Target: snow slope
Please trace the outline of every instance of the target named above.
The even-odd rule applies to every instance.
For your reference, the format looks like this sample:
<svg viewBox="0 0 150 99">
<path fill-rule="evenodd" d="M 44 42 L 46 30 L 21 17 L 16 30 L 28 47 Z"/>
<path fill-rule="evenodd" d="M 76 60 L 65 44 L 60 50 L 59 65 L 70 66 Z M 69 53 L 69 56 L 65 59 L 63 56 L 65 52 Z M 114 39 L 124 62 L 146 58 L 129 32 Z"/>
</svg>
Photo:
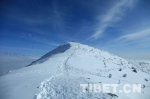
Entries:
<svg viewBox="0 0 150 99">
<path fill-rule="evenodd" d="M 149 93 L 150 89 L 150 74 L 146 73 L 132 63 L 122 58 L 101 50 L 85 45 L 73 42 L 69 42 L 69 43 L 62 45 L 50 52 L 46 54 L 36 61 L 32 62 L 28 67 L 13 71 L 1 77 L 0 78 L 0 99 L 149 99 L 150 97 Z M 141 84 L 146 86 L 142 89 L 142 93 L 116 93 L 110 92 L 117 96 L 113 96 L 108 93 L 97 93 L 89 92 L 83 93 L 80 84 L 93 84 L 97 83 L 104 84 L 119 84 L 119 89 L 125 84 Z M 126 77 L 122 76 L 126 73 Z M 110 73 L 113 76 L 109 77 Z M 135 69 L 138 72 L 134 72 Z M 146 78 L 149 81 L 145 81 Z"/>
</svg>

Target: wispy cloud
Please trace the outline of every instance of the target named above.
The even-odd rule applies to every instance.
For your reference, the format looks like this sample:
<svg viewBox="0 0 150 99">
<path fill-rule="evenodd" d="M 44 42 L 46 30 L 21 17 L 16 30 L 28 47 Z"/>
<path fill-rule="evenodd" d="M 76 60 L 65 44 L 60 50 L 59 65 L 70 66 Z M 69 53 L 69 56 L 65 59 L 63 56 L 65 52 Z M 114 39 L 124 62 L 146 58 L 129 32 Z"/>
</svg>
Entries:
<svg viewBox="0 0 150 99">
<path fill-rule="evenodd" d="M 54 1 L 52 5 L 53 11 L 53 23 L 52 21 L 54 28 L 58 27 L 62 27 L 63 26 L 65 22 L 64 19 L 65 14 L 62 10 L 61 12 L 57 5 L 58 2 L 56 1 Z"/>
<path fill-rule="evenodd" d="M 126 46 L 126 45 L 135 44 L 140 44 L 138 45 L 142 46 L 146 44 L 147 47 L 149 47 L 146 42 L 149 42 L 150 40 L 149 41 L 150 35 L 150 29 L 146 29 L 142 30 L 135 32 L 129 34 L 123 35 L 114 40 L 109 41 L 107 44 L 107 47 L 109 44 L 109 47 Z"/>
<path fill-rule="evenodd" d="M 115 42 L 117 42 L 121 45 L 120 46 L 133 44 L 134 42 L 136 44 L 137 43 L 141 45 L 145 45 L 146 42 L 149 41 L 150 35 L 150 29 L 146 29 L 144 30 L 143 30 L 132 33 L 124 35 L 116 39 Z M 147 47 L 150 47 L 147 45 L 146 43 Z"/>
<path fill-rule="evenodd" d="M 100 34 L 103 34 L 106 30 L 107 28 L 113 25 L 114 25 L 115 22 L 117 22 L 122 19 L 121 16 L 123 16 L 126 11 L 131 8 L 132 8 L 133 4 L 135 4 L 137 0 L 122 0 L 118 2 L 111 8 L 110 9 L 102 18 L 100 14 L 100 16 L 98 16 L 98 22 L 95 29 L 95 33 L 88 38 L 89 39 L 93 39 L 95 40 L 101 37 L 102 35 Z"/>
<path fill-rule="evenodd" d="M 150 36 L 150 29 L 145 29 L 147 30 L 143 30 L 138 32 L 125 35 L 122 36 L 117 39 L 118 40 L 126 40 L 126 41 L 140 39 L 144 39 L 142 38 Z"/>
</svg>

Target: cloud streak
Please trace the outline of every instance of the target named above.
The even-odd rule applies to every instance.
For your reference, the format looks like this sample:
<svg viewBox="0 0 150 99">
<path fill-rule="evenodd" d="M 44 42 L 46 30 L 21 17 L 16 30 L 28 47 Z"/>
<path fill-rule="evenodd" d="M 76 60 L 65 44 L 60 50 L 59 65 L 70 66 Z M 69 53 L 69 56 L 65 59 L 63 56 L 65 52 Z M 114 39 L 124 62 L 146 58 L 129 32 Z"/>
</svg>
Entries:
<svg viewBox="0 0 150 99">
<path fill-rule="evenodd" d="M 138 0 L 122 0 L 120 1 L 113 6 L 103 17 L 101 17 L 101 13 L 98 17 L 98 22 L 96 27 L 95 30 L 94 34 L 89 37 L 89 39 L 93 39 L 96 40 L 102 36 L 102 35 L 106 30 L 108 28 L 114 24 L 114 23 L 119 21 L 120 19 L 121 21 L 121 16 L 125 15 L 124 14 L 128 9 L 132 8 L 133 4 L 136 4 L 134 3 Z"/>
<path fill-rule="evenodd" d="M 115 40 L 115 42 L 119 42 L 120 44 L 120 46 L 129 45 L 134 43 L 135 44 L 140 44 L 140 46 L 142 46 L 146 44 L 147 47 L 149 47 L 146 42 L 149 42 L 150 33 L 150 29 L 146 29 L 144 30 L 143 30 L 136 32 L 125 35 L 122 36 Z"/>
<path fill-rule="evenodd" d="M 122 46 L 126 46 L 132 44 L 137 44 L 141 46 L 145 46 L 145 44 L 148 48 L 149 47 L 147 43 L 145 43 L 150 41 L 149 39 L 150 37 L 150 29 L 145 29 L 143 30 L 142 30 L 135 32 L 129 34 L 123 35 L 114 40 L 109 41 L 107 44 L 108 47 L 113 47 Z"/>
<path fill-rule="evenodd" d="M 128 41 L 131 40 L 142 39 L 142 38 L 150 36 L 150 29 L 145 29 L 147 30 L 143 30 L 138 32 L 125 35 L 122 36 L 117 39 L 118 40 L 124 40 Z"/>
</svg>

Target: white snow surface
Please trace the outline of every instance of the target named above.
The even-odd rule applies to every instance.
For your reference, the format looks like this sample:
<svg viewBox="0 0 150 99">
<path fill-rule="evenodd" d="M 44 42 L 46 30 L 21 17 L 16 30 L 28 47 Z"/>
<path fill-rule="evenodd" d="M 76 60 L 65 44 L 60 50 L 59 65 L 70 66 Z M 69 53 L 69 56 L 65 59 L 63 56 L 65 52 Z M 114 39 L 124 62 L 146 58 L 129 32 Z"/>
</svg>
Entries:
<svg viewBox="0 0 150 99">
<path fill-rule="evenodd" d="M 0 99 L 150 99 L 150 93 L 149 95 L 150 87 L 150 76 L 149 69 L 146 64 L 146 66 L 141 67 L 135 62 L 130 60 L 126 60 L 122 58 L 104 51 L 85 45 L 74 42 L 69 42 L 69 43 L 62 45 L 50 52 L 46 54 L 36 61 L 32 62 L 29 66 L 21 69 L 12 71 L 5 75 L 0 77 Z M 145 85 L 145 88 L 142 88 L 142 93 L 118 93 L 120 92 L 115 93 L 111 92 L 113 94 L 117 95 L 118 97 L 109 95 L 108 93 L 99 93 L 89 92 L 83 93 L 80 84 L 96 84 L 98 83 L 103 84 L 119 84 L 120 90 L 124 84 L 140 84 Z M 110 79 L 109 76 L 108 78 L 109 74 L 113 75 Z M 123 74 L 126 74 L 126 77 L 123 77 Z M 133 72 L 134 69 L 138 73 Z M 148 81 L 144 80 L 147 79 Z"/>
</svg>

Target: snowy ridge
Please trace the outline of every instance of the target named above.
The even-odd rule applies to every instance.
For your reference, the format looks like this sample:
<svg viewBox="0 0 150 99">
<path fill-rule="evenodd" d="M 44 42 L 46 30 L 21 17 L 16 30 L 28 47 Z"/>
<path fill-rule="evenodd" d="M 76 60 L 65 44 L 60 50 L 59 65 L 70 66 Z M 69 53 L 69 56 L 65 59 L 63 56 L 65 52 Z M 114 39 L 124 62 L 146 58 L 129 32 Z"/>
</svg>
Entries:
<svg viewBox="0 0 150 99">
<path fill-rule="evenodd" d="M 148 73 L 146 73 L 129 61 L 122 58 L 101 50 L 85 45 L 73 42 L 70 42 L 57 48 L 42 57 L 36 61 L 30 64 L 30 66 L 16 71 L 13 71 L 2 77 L 1 76 L 0 86 L 1 90 L 0 95 L 2 99 L 58 99 L 117 99 L 115 98 L 122 99 L 149 99 L 150 95 L 149 96 L 150 86 L 150 77 Z M 125 93 L 90 93 L 88 92 L 83 94 L 80 84 L 89 84 L 93 84 L 97 83 L 104 84 L 119 84 L 119 89 L 121 89 L 124 84 L 141 84 L 145 86 L 142 90 L 142 94 L 134 93 L 127 94 Z M 19 87 L 12 87 L 17 86 Z M 114 94 L 114 96 L 111 95 Z M 3 93 L 6 92 L 8 93 Z M 19 90 L 19 95 L 18 93 Z"/>
</svg>

